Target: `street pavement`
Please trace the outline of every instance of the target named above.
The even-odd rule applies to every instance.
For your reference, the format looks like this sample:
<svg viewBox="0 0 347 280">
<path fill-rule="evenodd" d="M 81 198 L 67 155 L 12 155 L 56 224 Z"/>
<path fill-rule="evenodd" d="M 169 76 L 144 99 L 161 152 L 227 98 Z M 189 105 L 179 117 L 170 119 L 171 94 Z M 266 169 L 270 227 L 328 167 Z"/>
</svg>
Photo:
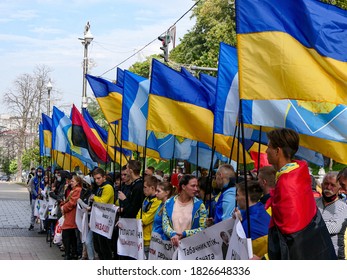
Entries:
<svg viewBox="0 0 347 280">
<path fill-rule="evenodd" d="M 62 253 L 57 246 L 53 244 L 51 248 L 46 241 L 46 234 L 38 234 L 39 228 L 39 224 L 35 224 L 33 232 L 28 230 L 30 223 L 31 210 L 28 191 L 25 185 L 8 182 L 0 182 L 0 260 L 63 260 Z"/>
</svg>

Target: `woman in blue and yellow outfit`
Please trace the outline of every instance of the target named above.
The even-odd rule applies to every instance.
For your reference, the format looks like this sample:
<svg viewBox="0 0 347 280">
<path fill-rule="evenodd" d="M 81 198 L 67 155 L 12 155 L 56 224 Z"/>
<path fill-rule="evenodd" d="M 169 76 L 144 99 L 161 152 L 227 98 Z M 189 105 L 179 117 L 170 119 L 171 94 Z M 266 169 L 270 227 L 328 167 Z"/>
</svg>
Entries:
<svg viewBox="0 0 347 280">
<path fill-rule="evenodd" d="M 187 174 L 182 176 L 179 183 L 179 194 L 167 200 L 164 206 L 163 217 L 163 230 L 167 237 L 169 237 L 173 245 L 177 247 L 180 239 L 190 236 L 204 229 L 206 225 L 207 212 L 204 204 L 202 200 L 196 197 L 198 190 L 198 182 L 195 176 Z"/>
</svg>

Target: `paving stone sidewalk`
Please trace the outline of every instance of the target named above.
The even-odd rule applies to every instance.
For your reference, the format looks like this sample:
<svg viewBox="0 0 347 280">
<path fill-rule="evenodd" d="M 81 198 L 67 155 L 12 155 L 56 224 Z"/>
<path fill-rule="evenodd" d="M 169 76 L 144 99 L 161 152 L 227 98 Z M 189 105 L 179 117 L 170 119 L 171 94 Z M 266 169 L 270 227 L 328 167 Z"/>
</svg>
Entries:
<svg viewBox="0 0 347 280">
<path fill-rule="evenodd" d="M 53 244 L 51 248 L 46 241 L 46 235 L 38 234 L 39 228 L 39 224 L 35 224 L 34 231 L 29 231 L 28 228 L 30 224 L 31 209 L 26 188 L 23 192 L 23 186 L 14 184 L 6 185 L 0 182 L 0 260 L 62 260 L 62 253 L 57 246 Z M 26 195 L 27 200 L 23 200 L 23 195 Z M 7 197 L 7 196 L 12 197 L 12 199 Z M 18 201 L 16 198 L 18 195 Z"/>
</svg>

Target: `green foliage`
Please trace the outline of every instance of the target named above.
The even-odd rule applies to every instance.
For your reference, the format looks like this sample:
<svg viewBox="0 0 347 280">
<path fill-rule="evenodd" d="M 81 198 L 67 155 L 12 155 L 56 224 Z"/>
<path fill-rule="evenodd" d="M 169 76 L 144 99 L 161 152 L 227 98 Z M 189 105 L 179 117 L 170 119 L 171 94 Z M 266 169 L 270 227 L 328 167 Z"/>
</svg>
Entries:
<svg viewBox="0 0 347 280">
<path fill-rule="evenodd" d="M 329 3 L 333 5 L 335 5 L 343 9 L 347 10 L 347 1 L 345 0 L 321 0 L 322 2 Z"/>
<path fill-rule="evenodd" d="M 332 171 L 339 171 L 347 166 L 347 165 L 339 163 L 334 162 L 332 167 Z M 312 174 L 315 175 L 317 175 L 320 167 L 314 164 L 311 164 L 310 162 L 309 166 L 312 170 Z M 325 171 L 327 172 L 329 171 L 329 167 L 325 166 L 327 167 L 324 167 Z"/>
<path fill-rule="evenodd" d="M 18 168 L 17 164 L 17 160 L 11 160 L 10 164 L 9 165 L 9 173 L 13 174 L 17 172 L 17 168 Z"/>
<path fill-rule="evenodd" d="M 37 141 L 35 141 L 35 145 L 31 148 L 27 150 L 25 150 L 22 156 L 22 168 L 25 170 L 30 170 L 30 168 L 34 166 L 34 167 L 38 166 L 39 162 L 40 162 L 39 147 L 39 142 Z"/>
<path fill-rule="evenodd" d="M 190 31 L 183 36 L 179 45 L 170 52 L 170 59 L 171 59 L 178 63 L 192 65 L 207 67 L 217 67 L 219 48 L 219 43 L 224 42 L 232 45 L 236 45 L 236 37 L 235 14 L 234 4 L 227 0 L 211 0 L 207 1 L 203 1 L 197 5 L 193 11 L 193 15 L 196 19 L 196 24 Z"/>
<path fill-rule="evenodd" d="M 8 158 L 4 158 L 3 160 L 2 158 L 2 171 L 7 174 L 10 174 L 10 160 Z"/>
<path fill-rule="evenodd" d="M 161 170 L 166 174 L 170 174 L 170 161 L 159 161 L 158 163 L 156 159 L 148 158 L 147 159 L 147 166 L 152 166 L 157 170 Z"/>
<path fill-rule="evenodd" d="M 146 60 L 142 62 L 137 62 L 131 66 L 129 67 L 129 71 L 136 74 L 146 78 L 149 78 L 150 74 L 151 62 L 153 58 L 159 59 L 162 58 L 158 55 L 151 55 L 153 56 L 146 57 Z"/>
</svg>

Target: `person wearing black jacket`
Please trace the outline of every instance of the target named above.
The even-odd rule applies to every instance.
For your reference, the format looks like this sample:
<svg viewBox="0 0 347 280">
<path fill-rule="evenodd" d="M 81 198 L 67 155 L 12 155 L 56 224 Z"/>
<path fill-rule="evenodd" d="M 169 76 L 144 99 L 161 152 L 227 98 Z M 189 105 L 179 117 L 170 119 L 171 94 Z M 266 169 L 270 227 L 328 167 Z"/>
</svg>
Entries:
<svg viewBox="0 0 347 280">
<path fill-rule="evenodd" d="M 31 189 L 29 185 L 30 180 L 35 176 L 35 168 L 33 167 L 32 166 L 31 171 L 28 175 L 27 184 L 29 192 L 29 197 L 30 205 L 32 205 L 32 196 Z"/>
<path fill-rule="evenodd" d="M 141 162 L 137 160 L 129 160 L 127 166 L 126 173 L 130 178 L 128 187 L 128 193 L 126 196 L 123 191 L 118 191 L 118 196 L 119 202 L 122 208 L 122 212 L 121 212 L 120 216 L 124 218 L 136 218 L 137 213 L 141 208 L 144 197 L 143 186 L 143 180 L 140 175 L 141 169 Z M 123 256 L 118 256 L 122 259 L 129 260 L 134 258 Z"/>
<path fill-rule="evenodd" d="M 135 218 L 142 205 L 144 197 L 143 188 L 143 180 L 140 175 L 141 169 L 141 162 L 137 160 L 129 160 L 127 167 L 127 172 L 130 177 L 130 189 L 128 195 L 126 195 L 121 191 L 118 192 L 118 197 L 123 207 L 123 212 L 121 213 L 121 217 L 126 218 Z"/>
<path fill-rule="evenodd" d="M 60 203 L 64 201 L 65 197 L 64 198 L 65 192 L 65 188 L 66 180 L 69 174 L 69 172 L 68 171 L 60 170 L 56 173 L 56 179 L 51 191 L 49 192 L 49 196 L 56 200 L 58 204 L 59 205 L 60 205 Z M 58 221 L 62 214 L 59 206 L 58 210 L 57 217 Z"/>
</svg>

